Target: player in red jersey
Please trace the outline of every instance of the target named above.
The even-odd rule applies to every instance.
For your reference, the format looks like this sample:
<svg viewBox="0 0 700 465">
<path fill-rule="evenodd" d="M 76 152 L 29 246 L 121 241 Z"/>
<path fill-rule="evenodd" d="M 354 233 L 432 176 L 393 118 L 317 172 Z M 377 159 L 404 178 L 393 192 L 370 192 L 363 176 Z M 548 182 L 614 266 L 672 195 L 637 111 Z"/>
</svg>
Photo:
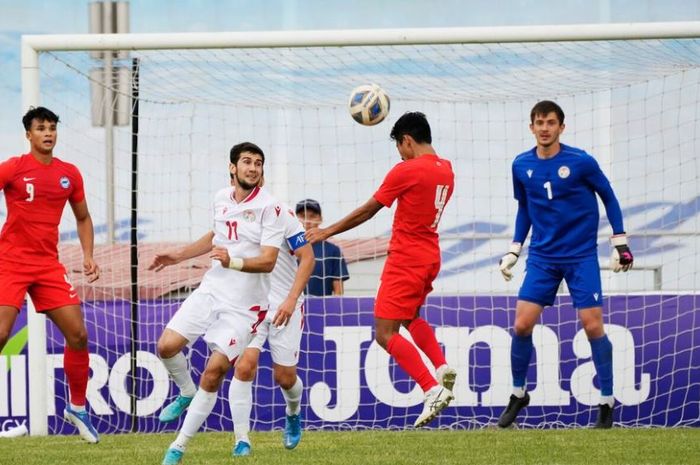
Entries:
<svg viewBox="0 0 700 465">
<path fill-rule="evenodd" d="M 452 389 L 457 372 L 448 366 L 431 327 L 418 313 L 440 269 L 440 252 L 437 229 L 443 210 L 453 192 L 454 176 L 450 162 L 437 156 L 433 147 L 430 127 L 424 113 L 408 112 L 398 119 L 390 134 L 403 161 L 392 168 L 375 194 L 364 204 L 339 221 L 326 228 L 315 228 L 306 232 L 307 240 L 314 243 L 356 227 L 373 217 L 383 207 L 390 207 L 396 199 L 398 204 L 394 218 L 388 256 L 382 274 L 374 309 L 376 340 L 421 387 L 425 393 L 424 408 L 415 423 L 416 427 L 424 426 L 435 418 L 453 399 Z M 427 356 L 436 369 L 437 380 L 427 368 L 415 346 L 398 333 L 401 325 L 407 328 L 416 344 Z"/>
<path fill-rule="evenodd" d="M 66 419 L 75 425 L 83 438 L 90 443 L 98 443 L 99 437 L 91 423 L 85 409 L 89 364 L 86 330 L 78 296 L 58 258 L 58 227 L 65 204 L 69 201 L 77 222 L 77 230 L 84 256 L 83 269 L 88 281 L 92 282 L 99 278 L 99 268 L 93 258 L 94 230 L 85 198 L 82 176 L 76 167 L 53 156 L 53 150 L 56 144 L 58 116 L 44 107 L 29 109 L 22 120 L 30 146 L 30 153 L 8 159 L 0 164 L 0 188 L 4 191 L 7 207 L 7 218 L 0 234 L 0 336 L 0 351 L 8 339 L 27 292 L 31 297 L 37 312 L 43 312 L 57 326 L 65 337 L 64 368 L 70 391 L 70 402 L 64 412 Z"/>
</svg>

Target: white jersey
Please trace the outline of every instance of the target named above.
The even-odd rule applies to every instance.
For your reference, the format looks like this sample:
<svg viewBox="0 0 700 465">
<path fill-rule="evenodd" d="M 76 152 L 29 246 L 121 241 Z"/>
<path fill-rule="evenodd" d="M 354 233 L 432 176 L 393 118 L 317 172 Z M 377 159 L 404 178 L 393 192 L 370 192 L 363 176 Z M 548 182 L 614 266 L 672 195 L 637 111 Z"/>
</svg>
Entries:
<svg viewBox="0 0 700 465">
<path fill-rule="evenodd" d="M 215 197 L 213 209 L 214 222 L 213 227 L 214 234 L 213 245 L 227 248 L 230 257 L 249 258 L 260 256 L 262 246 L 281 247 L 284 240 L 284 218 L 286 214 L 279 203 L 267 190 L 257 187 L 240 203 L 235 201 L 233 186 L 219 190 Z M 199 289 L 203 292 L 214 295 L 221 301 L 230 303 L 233 308 L 241 310 L 267 310 L 269 302 L 270 280 L 270 273 L 250 273 L 224 268 L 218 260 L 212 260 L 212 267 L 204 276 Z"/>
<path fill-rule="evenodd" d="M 294 255 L 294 251 L 308 243 L 305 238 L 305 231 L 301 223 L 292 210 L 285 205 L 282 205 L 283 209 L 284 236 L 285 240 L 282 243 L 276 264 L 271 274 L 271 290 L 269 299 L 271 303 L 278 305 L 286 299 L 293 284 L 295 279 L 298 267 L 298 263 Z M 303 296 L 299 296 L 299 302 L 303 301 Z M 271 310 L 276 310 L 276 308 L 271 308 Z"/>
</svg>

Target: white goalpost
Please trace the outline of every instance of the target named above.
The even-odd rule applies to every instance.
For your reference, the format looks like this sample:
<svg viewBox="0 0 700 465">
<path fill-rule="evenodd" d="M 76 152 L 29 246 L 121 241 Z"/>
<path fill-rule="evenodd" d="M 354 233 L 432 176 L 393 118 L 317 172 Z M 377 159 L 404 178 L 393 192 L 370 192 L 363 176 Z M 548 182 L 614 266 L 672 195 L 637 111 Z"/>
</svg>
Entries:
<svg viewBox="0 0 700 465">
<path fill-rule="evenodd" d="M 543 98 L 557 100 L 565 110 L 567 129 L 561 139 L 594 155 L 612 182 L 624 211 L 637 269 L 622 277 L 603 272 L 607 330 L 615 349 L 615 396 L 622 407 L 618 423 L 628 426 L 698 426 L 700 339 L 698 277 L 700 246 L 700 22 L 513 27 L 87 35 L 27 35 L 22 37 L 22 111 L 43 104 L 60 115 L 58 157 L 77 165 L 86 181 L 87 198 L 96 227 L 96 257 L 105 274 L 94 286 L 80 280 L 80 250 L 69 216 L 61 224 L 61 256 L 81 294 L 90 337 L 91 369 L 88 403 L 100 432 L 163 431 L 156 413 L 174 391 L 154 351 L 158 333 L 209 265 L 206 259 L 183 263 L 163 277 L 144 270 L 156 250 L 193 241 L 210 227 L 210 202 L 215 191 L 227 184 L 228 149 L 237 142 L 251 140 L 266 150 L 266 185 L 293 209 L 299 199 L 315 198 L 323 205 L 324 222 L 330 224 L 370 197 L 390 167 L 399 161 L 388 135 L 394 120 L 406 110 L 424 111 L 432 125 L 435 148 L 456 167 L 456 192 L 441 221 L 442 270 L 424 310 L 458 375 L 455 403 L 436 421 L 436 427 L 482 427 L 496 420 L 510 393 L 509 331 L 524 265 L 518 265 L 514 282 L 503 283 L 495 265 L 512 238 L 515 211 L 510 174 L 511 159 L 534 144 L 528 129 L 530 107 Z M 337 240 L 351 268 L 345 298 L 310 298 L 300 368 L 304 375 L 305 417 L 310 428 L 406 428 L 423 397 L 372 340 L 372 302 L 385 256 L 392 215 L 386 212 Z M 564 291 L 535 332 L 536 357 L 528 379 L 533 395 L 522 424 L 531 427 L 584 425 L 598 393 L 589 350 Z M 90 89 L 98 63 L 87 52 L 126 51 L 130 59 L 115 60 L 115 68 L 139 68 L 138 135 L 129 126 L 115 128 L 114 205 L 106 205 L 103 132 L 91 125 Z M 61 370 L 60 334 L 33 310 L 26 312 L 28 332 L 28 418 L 32 435 L 71 432 L 57 416 L 67 396 Z M 375 128 L 354 123 L 345 106 L 351 88 L 369 82 L 377 83 L 391 96 L 391 114 Z M 279 428 L 280 397 L 262 360 L 254 401 L 255 428 Z M 138 156 L 138 296 L 131 297 L 129 225 L 132 156 Z M 208 429 L 230 429 L 225 385 Z M 129 354 L 129 302 L 139 304 L 137 350 Z M 602 269 L 607 265 L 609 227 L 602 209 L 599 248 Z M 207 349 L 200 343 L 188 351 L 195 374 L 199 374 Z M 116 235 L 108 240 L 103 225 L 113 210 Z M 0 376 L 0 411 L 8 391 Z M 107 93 L 132 99 L 117 85 Z M 129 392 L 129 375 L 138 379 L 137 392 Z"/>
</svg>

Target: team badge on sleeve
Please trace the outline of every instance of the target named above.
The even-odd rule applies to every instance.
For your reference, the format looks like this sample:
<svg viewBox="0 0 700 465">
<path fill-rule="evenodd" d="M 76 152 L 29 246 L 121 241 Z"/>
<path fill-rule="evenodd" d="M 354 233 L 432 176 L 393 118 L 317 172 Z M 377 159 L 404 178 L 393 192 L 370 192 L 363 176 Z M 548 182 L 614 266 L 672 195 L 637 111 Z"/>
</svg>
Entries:
<svg viewBox="0 0 700 465">
<path fill-rule="evenodd" d="M 68 177 L 64 176 L 60 178 L 59 182 L 62 188 L 67 189 L 70 187 L 70 181 Z"/>
</svg>

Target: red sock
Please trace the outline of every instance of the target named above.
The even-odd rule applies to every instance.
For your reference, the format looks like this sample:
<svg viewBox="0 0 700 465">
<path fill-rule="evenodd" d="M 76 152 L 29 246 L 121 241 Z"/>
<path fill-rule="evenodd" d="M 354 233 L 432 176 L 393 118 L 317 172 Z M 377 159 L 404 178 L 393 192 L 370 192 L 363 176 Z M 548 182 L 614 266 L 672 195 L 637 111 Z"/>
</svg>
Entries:
<svg viewBox="0 0 700 465">
<path fill-rule="evenodd" d="M 435 368 L 439 367 L 447 363 L 442 350 L 436 338 L 432 329 L 425 319 L 420 318 L 416 318 L 409 324 L 408 329 L 415 343 L 428 357 Z"/>
<path fill-rule="evenodd" d="M 87 349 L 75 350 L 65 345 L 64 352 L 64 371 L 68 382 L 70 394 L 70 403 L 77 406 L 84 406 L 86 403 L 86 393 L 89 371 L 89 353 Z"/>
<path fill-rule="evenodd" d="M 421 387 L 425 393 L 438 384 L 434 377 L 430 373 L 428 369 L 423 362 L 416 348 L 407 340 L 397 333 L 392 336 L 387 345 L 387 350 L 392 357 L 396 360 L 400 367 L 404 369 Z"/>
</svg>

